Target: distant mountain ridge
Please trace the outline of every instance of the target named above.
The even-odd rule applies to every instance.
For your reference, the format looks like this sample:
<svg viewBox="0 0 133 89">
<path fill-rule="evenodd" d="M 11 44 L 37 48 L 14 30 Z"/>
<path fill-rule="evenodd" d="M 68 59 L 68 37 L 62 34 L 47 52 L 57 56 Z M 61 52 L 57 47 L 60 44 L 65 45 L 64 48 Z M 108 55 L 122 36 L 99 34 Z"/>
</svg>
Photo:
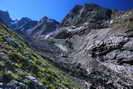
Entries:
<svg viewBox="0 0 133 89">
<path fill-rule="evenodd" d="M 96 4 L 92 3 L 90 4 L 86 4 L 82 6 L 83 5 L 78 5 L 73 8 L 67 16 L 66 16 L 61 24 L 61 26 L 65 27 L 68 26 L 73 26 L 71 25 L 75 26 L 73 25 L 79 26 L 83 24 L 83 23 L 87 23 L 87 22 L 91 24 L 89 24 L 90 26 L 88 27 L 92 28 L 96 27 L 100 28 L 98 27 L 104 28 L 102 27 L 107 27 L 107 24 L 109 23 L 105 23 L 104 22 L 107 20 L 111 19 L 112 11 L 112 10 L 106 8 L 102 8 L 102 7 Z M 105 24 L 99 24 L 103 22 Z"/>
<path fill-rule="evenodd" d="M 28 37 L 33 38 L 31 37 L 35 38 L 39 38 L 48 34 L 51 32 L 55 31 L 59 24 L 59 22 L 53 19 L 50 19 L 47 17 L 42 18 L 40 21 L 36 21 L 31 19 L 27 17 L 24 17 L 19 20 L 12 20 L 10 17 L 9 13 L 6 11 L 4 11 L 0 10 L 0 20 L 1 18 L 0 22 L 4 23 L 5 24 L 9 27 L 13 29 L 15 31 L 22 34 L 22 35 L 26 35 Z"/>
<path fill-rule="evenodd" d="M 56 31 L 59 26 L 59 22 L 57 22 L 57 21 L 53 19 L 49 19 L 48 17 L 45 17 L 43 18 L 38 22 L 36 26 L 31 29 L 27 30 L 26 34 L 27 33 L 29 34 L 27 35 L 33 36 L 31 37 L 36 39 L 39 38 L 37 39 L 43 38 L 48 34 L 52 32 Z"/>
</svg>

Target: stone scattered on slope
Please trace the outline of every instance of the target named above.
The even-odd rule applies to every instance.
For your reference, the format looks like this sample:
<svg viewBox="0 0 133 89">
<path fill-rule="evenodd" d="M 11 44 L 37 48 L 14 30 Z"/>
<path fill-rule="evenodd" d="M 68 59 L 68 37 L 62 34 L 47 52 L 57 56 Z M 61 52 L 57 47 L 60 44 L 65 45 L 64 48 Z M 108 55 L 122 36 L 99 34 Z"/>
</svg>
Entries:
<svg viewBox="0 0 133 89">
<path fill-rule="evenodd" d="M 88 5 L 81 6 L 77 6 L 66 16 L 59 29 L 59 30 L 48 36 L 47 40 L 52 43 L 53 42 L 55 43 L 48 46 L 54 48 L 49 50 L 45 45 L 41 46 L 49 51 L 46 52 L 42 50 L 39 51 L 43 51 L 43 55 L 49 55 L 49 59 L 59 67 L 68 73 L 69 73 L 73 76 L 75 76 L 78 80 L 83 85 L 85 89 L 133 89 L 133 52 L 132 48 L 133 40 L 133 10 L 125 11 L 121 11 L 111 10 L 104 8 L 101 7 L 95 4 L 86 4 Z M 55 48 L 54 44 L 57 44 L 59 48 L 65 47 L 66 51 L 60 50 Z M 57 49 L 54 51 L 50 51 L 54 49 Z"/>
<path fill-rule="evenodd" d="M 0 88 L 3 89 L 81 89 L 78 85 L 73 82 L 68 75 L 67 75 L 60 71 L 56 68 L 47 62 L 43 57 L 38 54 L 37 54 L 36 50 L 34 50 L 20 37 L 15 33 L 13 32 L 4 25 L 2 24 L 0 24 Z"/>
</svg>

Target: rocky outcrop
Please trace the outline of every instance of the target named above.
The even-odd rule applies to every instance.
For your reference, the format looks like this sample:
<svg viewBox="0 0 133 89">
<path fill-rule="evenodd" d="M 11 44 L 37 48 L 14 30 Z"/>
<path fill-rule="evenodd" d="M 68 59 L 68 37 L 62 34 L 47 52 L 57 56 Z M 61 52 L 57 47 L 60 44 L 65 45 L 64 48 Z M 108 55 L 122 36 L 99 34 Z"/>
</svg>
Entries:
<svg viewBox="0 0 133 89">
<path fill-rule="evenodd" d="M 3 20 L 0 18 L 0 24 L 5 24 Z"/>
<path fill-rule="evenodd" d="M 15 22 L 11 24 L 11 28 L 18 31 L 22 33 L 23 32 L 25 32 L 25 30 L 32 28 L 36 25 L 37 25 L 37 21 L 34 21 L 29 18 L 25 17 L 24 17 L 19 20 L 13 21 Z"/>
<path fill-rule="evenodd" d="M 12 20 L 10 17 L 8 12 L 6 11 L 4 11 L 0 10 L 0 17 L 3 22 L 7 25 L 9 26 L 13 21 Z"/>
<path fill-rule="evenodd" d="M 55 21 L 57 20 L 50 19 L 47 17 L 42 18 L 39 22 L 38 22 L 36 26 L 33 27 L 33 28 L 26 31 L 27 35 L 33 39 L 39 39 L 43 38 L 48 34 L 54 31 L 56 31 L 57 27 L 58 29 L 59 22 Z"/>
<path fill-rule="evenodd" d="M 132 89 L 133 87 L 133 76 L 132 78 L 133 72 L 132 73 L 133 67 L 133 59 L 132 61 L 133 55 L 132 46 L 133 42 L 133 38 L 132 34 L 133 28 L 133 12 L 132 10 L 126 11 L 119 11 L 106 9 L 94 4 L 88 4 L 84 6 L 77 6 L 66 16 L 64 20 L 61 24 L 59 30 L 49 35 L 48 34 L 47 41 L 50 41 L 49 42 L 48 46 L 43 45 L 40 49 L 38 46 L 39 51 L 43 52 L 42 55 L 49 58 L 49 60 L 53 62 L 57 66 L 64 70 L 66 72 L 77 78 L 76 80 L 86 89 Z M 46 41 L 47 40 L 41 40 L 40 42 Z M 54 47 L 50 49 L 49 47 Z M 45 48 L 44 50 L 41 49 Z"/>
<path fill-rule="evenodd" d="M 80 5 L 75 6 L 75 8 L 71 10 L 69 14 L 65 17 L 61 25 L 61 26 L 65 27 L 63 26 L 67 27 L 65 26 L 73 26 L 71 25 L 75 26 L 73 25 L 79 26 L 83 24 L 84 23 L 90 23 L 88 24 L 90 29 L 103 28 L 108 26 L 108 20 L 112 19 L 111 18 L 111 16 L 112 10 L 106 9 L 101 7 L 97 5 L 92 3 L 93 4 L 85 4 L 84 6 L 80 6 Z"/>
</svg>

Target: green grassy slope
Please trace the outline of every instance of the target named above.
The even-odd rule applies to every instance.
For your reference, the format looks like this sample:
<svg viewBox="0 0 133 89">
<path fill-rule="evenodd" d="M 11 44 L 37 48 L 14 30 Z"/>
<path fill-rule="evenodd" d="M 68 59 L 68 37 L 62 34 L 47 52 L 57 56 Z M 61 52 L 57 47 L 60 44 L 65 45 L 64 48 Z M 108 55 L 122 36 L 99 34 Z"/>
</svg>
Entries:
<svg viewBox="0 0 133 89">
<path fill-rule="evenodd" d="M 64 75 L 64 73 L 60 71 L 56 68 L 50 64 L 39 55 L 27 45 L 25 41 L 15 33 L 11 31 L 5 26 L 1 24 L 0 25 L 0 82 L 6 82 L 17 81 L 22 83 L 26 85 L 27 89 L 40 89 L 33 86 L 31 82 L 33 81 L 27 79 L 27 76 L 32 76 L 36 78 L 39 83 L 40 83 L 48 89 L 79 89 L 69 78 Z M 3 77 L 8 76 L 7 80 Z M 25 87 L 24 89 L 26 89 Z M 6 80 L 3 80 L 4 79 Z"/>
</svg>

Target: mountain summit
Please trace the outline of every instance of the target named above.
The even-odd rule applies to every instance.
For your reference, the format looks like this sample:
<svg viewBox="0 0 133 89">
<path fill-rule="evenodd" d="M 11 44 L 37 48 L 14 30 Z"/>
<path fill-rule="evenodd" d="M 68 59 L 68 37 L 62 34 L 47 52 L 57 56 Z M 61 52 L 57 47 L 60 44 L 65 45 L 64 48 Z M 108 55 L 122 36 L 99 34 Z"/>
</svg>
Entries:
<svg viewBox="0 0 133 89">
<path fill-rule="evenodd" d="M 88 22 L 89 24 L 92 28 L 101 27 L 107 26 L 107 25 L 106 23 L 102 24 L 99 23 L 107 22 L 107 20 L 111 19 L 112 10 L 106 9 L 107 8 L 102 8 L 102 7 L 97 5 L 93 3 L 89 4 L 86 4 L 83 6 L 78 5 L 73 8 L 70 12 L 64 19 L 61 25 L 63 26 L 78 25 Z"/>
</svg>

